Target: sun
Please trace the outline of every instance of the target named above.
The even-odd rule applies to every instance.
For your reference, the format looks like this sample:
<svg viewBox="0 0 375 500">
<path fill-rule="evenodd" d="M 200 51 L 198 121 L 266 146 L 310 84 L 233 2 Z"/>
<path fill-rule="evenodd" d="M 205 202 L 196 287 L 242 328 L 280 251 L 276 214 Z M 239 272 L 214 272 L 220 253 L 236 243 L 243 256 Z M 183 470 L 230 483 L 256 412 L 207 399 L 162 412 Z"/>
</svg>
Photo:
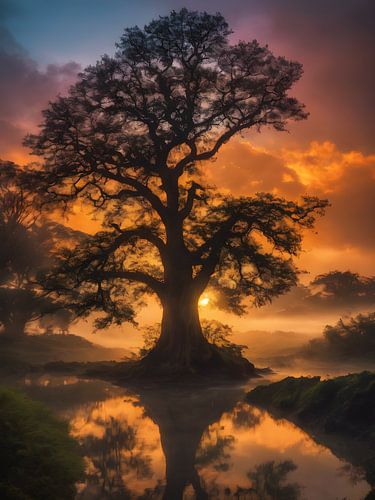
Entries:
<svg viewBox="0 0 375 500">
<path fill-rule="evenodd" d="M 209 298 L 206 296 L 202 297 L 199 301 L 199 305 L 204 307 L 208 305 L 209 301 Z"/>
</svg>

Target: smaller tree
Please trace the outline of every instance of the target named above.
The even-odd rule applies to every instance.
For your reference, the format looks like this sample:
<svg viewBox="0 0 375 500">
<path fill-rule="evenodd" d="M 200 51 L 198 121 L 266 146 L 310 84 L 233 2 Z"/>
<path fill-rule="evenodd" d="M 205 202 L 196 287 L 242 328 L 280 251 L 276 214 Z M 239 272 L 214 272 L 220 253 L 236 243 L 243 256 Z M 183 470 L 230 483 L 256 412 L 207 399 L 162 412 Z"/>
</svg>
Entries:
<svg viewBox="0 0 375 500">
<path fill-rule="evenodd" d="M 308 345 L 302 352 L 308 356 L 338 358 L 351 359 L 349 358 L 364 359 L 375 359 L 375 312 L 368 314 L 360 314 L 347 320 L 341 319 L 334 325 L 327 325 L 324 330 L 322 338 L 314 339 L 310 341 Z"/>
<path fill-rule="evenodd" d="M 45 314 L 51 314 L 62 306 L 58 302 L 51 299 L 42 286 L 40 275 L 50 267 L 52 260 L 50 254 L 54 239 L 53 232 L 55 225 L 49 224 L 42 220 L 36 206 L 36 200 L 32 192 L 24 189 L 23 184 L 23 179 L 27 172 L 11 162 L 0 162 L 0 239 L 1 243 L 0 252 L 0 324 L 2 324 L 4 333 L 13 337 L 24 334 L 26 323 L 40 318 Z"/>
<path fill-rule="evenodd" d="M 60 333 L 64 334 L 68 333 L 68 329 L 73 319 L 73 314 L 71 310 L 65 309 L 60 309 L 44 315 L 40 318 L 39 323 L 40 328 L 44 330 L 44 333 L 53 333 L 57 329 Z"/>
<path fill-rule="evenodd" d="M 324 338 L 330 351 L 334 354 L 349 356 L 375 356 L 375 312 L 367 315 L 360 314 L 348 321 L 341 319 L 333 326 L 327 325 L 324 331 Z"/>
<path fill-rule="evenodd" d="M 316 293 L 315 297 L 326 299 L 330 299 L 341 302 L 345 302 L 349 301 L 353 303 L 375 303 L 375 277 L 365 277 L 350 271 L 341 272 L 343 271 L 331 271 L 331 272 L 319 275 L 311 282 L 311 286 L 320 287 L 320 291 Z"/>
</svg>

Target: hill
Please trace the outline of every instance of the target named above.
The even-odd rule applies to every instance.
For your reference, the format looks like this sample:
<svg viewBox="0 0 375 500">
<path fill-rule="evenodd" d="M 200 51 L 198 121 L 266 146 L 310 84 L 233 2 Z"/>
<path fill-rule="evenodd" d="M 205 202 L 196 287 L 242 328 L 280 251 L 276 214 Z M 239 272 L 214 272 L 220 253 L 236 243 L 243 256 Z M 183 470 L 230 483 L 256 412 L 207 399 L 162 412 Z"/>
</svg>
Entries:
<svg viewBox="0 0 375 500">
<path fill-rule="evenodd" d="M 18 338 L 11 338 L 0 337 L 0 373 L 9 374 L 19 373 L 27 370 L 34 366 L 56 361 L 71 362 L 88 362 L 118 360 L 131 356 L 131 352 L 125 349 L 113 348 L 108 348 L 91 342 L 79 336 L 72 334 L 46 334 L 42 335 L 30 335 Z"/>
</svg>

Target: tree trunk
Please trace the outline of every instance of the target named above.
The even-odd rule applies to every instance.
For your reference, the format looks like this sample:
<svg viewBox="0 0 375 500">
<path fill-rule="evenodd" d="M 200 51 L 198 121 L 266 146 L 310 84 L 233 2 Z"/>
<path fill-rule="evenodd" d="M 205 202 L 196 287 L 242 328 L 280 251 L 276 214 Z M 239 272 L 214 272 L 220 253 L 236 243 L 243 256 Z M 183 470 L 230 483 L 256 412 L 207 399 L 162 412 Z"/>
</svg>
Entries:
<svg viewBox="0 0 375 500">
<path fill-rule="evenodd" d="M 237 402 L 243 398 L 243 390 L 237 387 L 226 390 L 212 388 L 201 391 L 194 389 L 182 388 L 178 391 L 168 389 L 158 390 L 143 388 L 137 390 L 141 405 L 159 428 L 161 443 L 166 463 L 166 488 L 163 496 L 163 500 L 180 500 L 184 498 L 184 489 L 191 484 L 194 490 L 196 500 L 205 500 L 211 497 L 204 490 L 204 484 L 200 477 L 196 468 L 196 455 L 205 430 L 212 424 L 219 421 L 224 412 L 230 412 Z"/>
<path fill-rule="evenodd" d="M 210 345 L 203 335 L 199 317 L 198 304 L 198 298 L 190 290 L 186 290 L 174 295 L 169 295 L 163 304 L 163 313 L 161 327 L 161 335 L 156 345 L 151 354 L 152 357 L 157 359 L 159 363 L 171 365 L 178 367 L 182 370 L 190 370 L 194 371 L 194 367 L 198 367 L 202 366 L 210 360 L 212 353 Z"/>
<path fill-rule="evenodd" d="M 235 355 L 208 342 L 203 334 L 199 318 L 198 303 L 198 295 L 194 293 L 193 287 L 181 290 L 170 295 L 163 301 L 163 313 L 160 337 L 155 346 L 141 361 L 144 372 L 150 376 L 159 375 L 163 376 L 195 374 L 209 377 L 215 375 L 232 378 L 247 378 L 255 374 L 254 366 L 246 359 Z"/>
</svg>

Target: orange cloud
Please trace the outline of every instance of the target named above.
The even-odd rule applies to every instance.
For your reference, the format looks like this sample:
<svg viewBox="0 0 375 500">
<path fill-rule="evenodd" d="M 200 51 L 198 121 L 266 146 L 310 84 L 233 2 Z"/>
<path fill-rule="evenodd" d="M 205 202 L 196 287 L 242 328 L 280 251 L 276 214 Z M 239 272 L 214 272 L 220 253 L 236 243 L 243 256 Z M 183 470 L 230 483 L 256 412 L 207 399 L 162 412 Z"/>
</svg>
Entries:
<svg viewBox="0 0 375 500">
<path fill-rule="evenodd" d="M 208 182 L 215 185 L 219 188 L 230 192 L 236 195 L 249 195 L 256 192 L 271 192 L 291 197 L 296 197 L 303 191 L 304 187 L 295 172 L 284 164 L 283 159 L 261 147 L 253 145 L 250 141 L 243 139 L 238 139 L 230 142 L 223 146 L 215 161 L 205 167 L 205 174 Z"/>
<path fill-rule="evenodd" d="M 316 273 L 328 271 L 333 268 L 352 269 L 359 272 L 373 274 L 375 231 L 373 216 L 375 212 L 375 154 L 367 155 L 360 151 L 341 151 L 334 143 L 327 141 L 320 142 L 314 141 L 305 149 L 284 147 L 279 153 L 254 145 L 249 140 L 239 139 L 225 145 L 215 161 L 207 169 L 207 180 L 220 188 L 237 195 L 250 195 L 258 191 L 268 191 L 290 198 L 297 198 L 304 193 L 330 199 L 331 205 L 326 214 L 317 224 L 316 233 L 307 233 L 301 258 L 301 266 Z"/>
<path fill-rule="evenodd" d="M 340 152 L 333 142 L 326 141 L 322 143 L 313 141 L 307 149 L 303 150 L 298 150 L 282 149 L 282 157 L 287 168 L 292 170 L 296 175 L 301 184 L 310 190 L 328 193 L 335 192 L 343 177 L 350 175 L 361 175 L 360 169 L 365 169 L 370 168 L 372 171 L 372 177 L 375 181 L 375 155 L 365 155 L 359 151 Z"/>
</svg>

